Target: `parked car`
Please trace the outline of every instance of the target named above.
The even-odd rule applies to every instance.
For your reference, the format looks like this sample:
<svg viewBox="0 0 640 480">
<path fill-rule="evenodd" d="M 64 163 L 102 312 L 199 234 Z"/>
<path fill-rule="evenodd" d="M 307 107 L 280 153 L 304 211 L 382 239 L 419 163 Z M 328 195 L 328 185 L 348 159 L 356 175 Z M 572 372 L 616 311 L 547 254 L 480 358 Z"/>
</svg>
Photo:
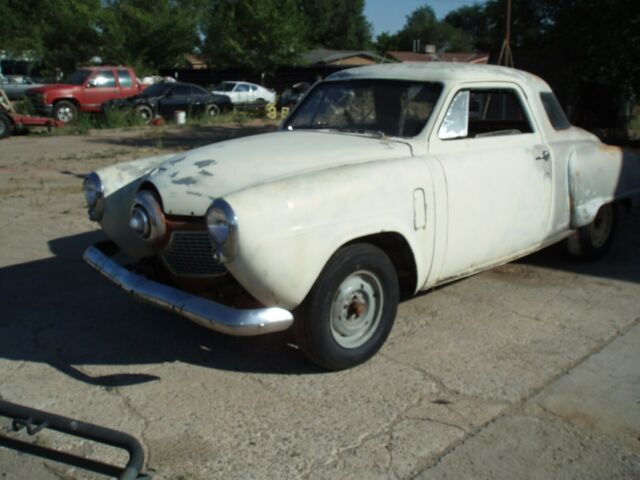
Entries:
<svg viewBox="0 0 640 480">
<path fill-rule="evenodd" d="M 307 82 L 300 82 L 295 84 L 291 87 L 286 89 L 278 98 L 276 105 L 277 109 L 286 108 L 291 108 L 295 106 L 303 97 L 306 92 L 311 88 L 311 84 Z"/>
<path fill-rule="evenodd" d="M 232 105 L 228 96 L 211 94 L 198 85 L 187 83 L 175 82 L 173 83 L 160 83 L 149 86 L 141 94 L 121 100 L 114 100 L 105 104 L 105 108 L 127 108 L 132 109 L 147 123 L 157 116 L 171 118 L 176 110 L 186 111 L 188 116 L 194 116 L 205 115 L 213 117 L 231 109 Z"/>
<path fill-rule="evenodd" d="M 257 335 L 292 328 L 299 347 L 312 361 L 328 369 L 348 368 L 367 360 L 382 346 L 394 323 L 399 297 L 433 288 L 513 260 L 565 239 L 572 254 L 591 261 L 605 254 L 615 236 L 619 205 L 637 204 L 640 193 L 640 158 L 625 150 L 602 144 L 594 135 L 570 125 L 548 84 L 531 74 L 504 67 L 433 62 L 425 65 L 387 64 L 342 70 L 314 86 L 277 131 L 223 142 L 185 152 L 114 165 L 92 173 L 83 184 L 91 219 L 98 221 L 112 242 L 90 247 L 85 254 L 86 261 L 127 292 L 219 332 L 235 335 Z M 144 270 L 123 266 L 109 256 L 120 249 L 146 265 Z"/>
<path fill-rule="evenodd" d="M 100 67 L 86 67 L 75 71 L 61 84 L 46 85 L 27 90 L 27 95 L 39 113 L 50 116 L 64 123 L 73 123 L 77 118 L 79 112 L 101 112 L 102 104 L 110 100 L 129 97 L 140 93 L 144 88 L 139 82 L 133 69 L 122 66 L 102 66 Z"/>
<path fill-rule="evenodd" d="M 239 104 L 266 103 L 275 103 L 275 92 L 259 85 L 247 82 L 239 81 L 225 81 L 213 88 L 212 93 L 222 95 L 228 95 L 234 105 Z"/>
<path fill-rule="evenodd" d="M 0 76 L 0 89 L 4 91 L 7 96 L 10 100 L 19 100 L 26 96 L 26 90 L 30 88 L 34 88 L 42 85 L 37 83 L 28 76 L 14 75 L 8 75 L 6 76 Z"/>
</svg>

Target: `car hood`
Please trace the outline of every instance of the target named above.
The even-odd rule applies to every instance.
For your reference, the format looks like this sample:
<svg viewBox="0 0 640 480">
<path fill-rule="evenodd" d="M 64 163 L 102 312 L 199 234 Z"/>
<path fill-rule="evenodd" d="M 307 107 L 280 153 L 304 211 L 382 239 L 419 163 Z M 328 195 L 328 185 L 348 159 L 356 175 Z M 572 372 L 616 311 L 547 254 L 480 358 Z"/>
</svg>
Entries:
<svg viewBox="0 0 640 480">
<path fill-rule="evenodd" d="M 294 176 L 345 165 L 412 156 L 410 144 L 394 139 L 324 131 L 280 131 L 221 142 L 176 155 L 151 171 L 144 180 L 150 181 L 157 189 L 161 196 L 165 213 L 177 215 L 203 215 L 213 199 L 254 186 Z"/>
<path fill-rule="evenodd" d="M 52 91 L 74 90 L 82 87 L 78 85 L 66 84 L 49 84 L 27 89 L 29 93 L 46 93 Z"/>
</svg>

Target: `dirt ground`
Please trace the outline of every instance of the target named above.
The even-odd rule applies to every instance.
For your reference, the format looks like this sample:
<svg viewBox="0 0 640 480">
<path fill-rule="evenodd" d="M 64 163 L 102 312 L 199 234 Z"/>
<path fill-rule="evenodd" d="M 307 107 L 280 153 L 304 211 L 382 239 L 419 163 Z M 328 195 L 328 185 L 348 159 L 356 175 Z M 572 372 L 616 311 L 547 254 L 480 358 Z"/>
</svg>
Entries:
<svg viewBox="0 0 640 480">
<path fill-rule="evenodd" d="M 569 260 L 559 246 L 403 302 L 389 341 L 375 358 L 358 368 L 338 373 L 324 373 L 307 362 L 290 343 L 287 332 L 254 338 L 233 338 L 211 332 L 174 315 L 134 301 L 82 262 L 83 249 L 103 237 L 86 217 L 81 190 L 82 176 L 103 165 L 193 147 L 236 136 L 254 134 L 275 128 L 256 121 L 246 125 L 223 125 L 206 128 L 102 132 L 86 136 L 16 137 L 0 141 L 0 398 L 129 432 L 141 441 L 147 454 L 147 469 L 155 478 L 176 480 L 289 478 L 294 479 L 433 479 L 638 479 L 640 474 L 640 213 L 624 214 L 614 248 L 602 262 L 586 265 Z M 70 479 L 101 478 L 74 468 L 0 448 L 0 479 Z M 9 432 L 9 420 L 0 417 L 0 433 L 122 464 L 127 458 L 111 449 L 46 431 L 33 437 Z"/>
</svg>

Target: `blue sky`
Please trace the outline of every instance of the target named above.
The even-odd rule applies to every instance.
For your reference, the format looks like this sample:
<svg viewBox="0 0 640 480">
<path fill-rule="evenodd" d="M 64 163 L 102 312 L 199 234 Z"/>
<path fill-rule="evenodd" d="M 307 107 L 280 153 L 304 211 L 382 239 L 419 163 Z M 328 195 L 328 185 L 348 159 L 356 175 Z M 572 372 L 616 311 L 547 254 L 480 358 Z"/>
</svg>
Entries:
<svg viewBox="0 0 640 480">
<path fill-rule="evenodd" d="M 368 20 L 373 26 L 374 38 L 382 32 L 387 31 L 394 34 L 404 26 L 407 16 L 417 8 L 421 6 L 428 5 L 433 8 L 438 18 L 443 18 L 449 11 L 454 10 L 464 5 L 471 5 L 475 3 L 484 3 L 479 0 L 369 0 L 365 0 L 365 14 Z"/>
</svg>

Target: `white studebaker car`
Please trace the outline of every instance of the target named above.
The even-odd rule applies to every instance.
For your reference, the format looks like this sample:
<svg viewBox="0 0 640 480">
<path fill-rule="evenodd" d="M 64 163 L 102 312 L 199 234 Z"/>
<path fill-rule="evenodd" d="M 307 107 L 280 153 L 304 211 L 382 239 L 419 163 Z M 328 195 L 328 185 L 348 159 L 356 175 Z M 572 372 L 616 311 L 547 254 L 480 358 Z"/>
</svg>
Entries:
<svg viewBox="0 0 640 480">
<path fill-rule="evenodd" d="M 611 243 L 616 227 L 618 205 L 631 206 L 640 194 L 640 160 L 629 152 L 602 144 L 595 136 L 570 125 L 550 88 L 543 80 L 522 71 L 492 66 L 437 63 L 380 65 L 344 70 L 315 85 L 276 132 L 221 142 L 187 152 L 114 165 L 89 175 L 84 185 L 90 215 L 113 241 L 88 248 L 85 260 L 126 291 L 149 302 L 171 310 L 213 330 L 234 335 L 257 335 L 292 328 L 298 345 L 311 360 L 328 369 L 347 368 L 369 359 L 382 345 L 392 329 L 400 296 L 431 288 L 521 257 L 566 238 L 573 254 L 590 260 L 602 256 Z M 121 249 L 133 263 L 125 267 L 111 256 Z"/>
<path fill-rule="evenodd" d="M 248 82 L 236 81 L 224 81 L 218 85 L 212 90 L 211 94 L 224 95 L 228 96 L 233 104 L 269 103 L 275 103 L 276 95 L 273 91 L 259 85 Z"/>
</svg>

